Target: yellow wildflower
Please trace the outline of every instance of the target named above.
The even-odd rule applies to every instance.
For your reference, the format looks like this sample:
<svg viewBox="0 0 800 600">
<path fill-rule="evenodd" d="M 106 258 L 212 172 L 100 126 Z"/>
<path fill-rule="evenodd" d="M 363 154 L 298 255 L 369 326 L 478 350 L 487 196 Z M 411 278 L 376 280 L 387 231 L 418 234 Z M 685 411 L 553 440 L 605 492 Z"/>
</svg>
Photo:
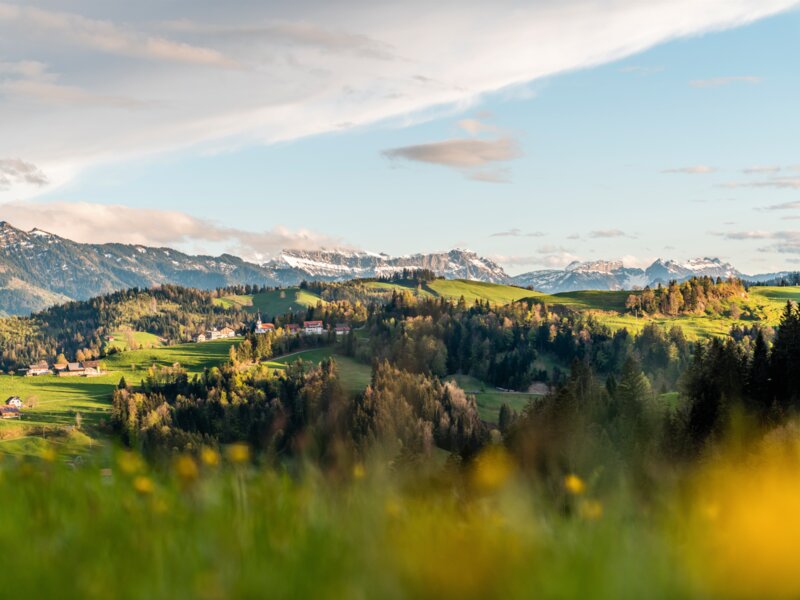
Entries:
<svg viewBox="0 0 800 600">
<path fill-rule="evenodd" d="M 193 457 L 187 454 L 185 454 L 178 457 L 175 462 L 175 469 L 176 473 L 183 484 L 190 484 L 198 477 L 199 473 L 197 465 Z"/>
<path fill-rule="evenodd" d="M 574 495 L 581 495 L 586 491 L 586 486 L 584 482 L 581 478 L 574 474 L 568 474 L 564 479 L 564 486 L 566 490 L 570 493 Z"/>
<path fill-rule="evenodd" d="M 227 450 L 227 457 L 232 463 L 239 464 L 244 463 L 250 460 L 250 449 L 248 445 L 244 443 L 234 443 L 229 446 Z"/>
<path fill-rule="evenodd" d="M 579 514 L 582 518 L 593 521 L 601 518 L 603 514 L 603 506 L 601 502 L 591 499 L 582 499 L 578 507 Z"/>
<path fill-rule="evenodd" d="M 133 481 L 133 486 L 136 491 L 141 494 L 144 495 L 152 493 L 154 490 L 154 485 L 152 480 L 148 477 L 140 475 L 136 477 Z"/>
<path fill-rule="evenodd" d="M 491 447 L 482 454 L 476 461 L 472 474 L 472 480 L 475 486 L 480 489 L 486 491 L 493 491 L 498 489 L 508 482 L 513 473 L 514 467 L 513 462 L 505 450 L 500 447 Z"/>
<path fill-rule="evenodd" d="M 55 450 L 51 447 L 46 447 L 48 448 L 43 449 L 41 453 L 41 457 L 44 461 L 49 462 L 53 462 L 57 459 L 57 454 Z"/>
<path fill-rule="evenodd" d="M 134 452 L 126 451 L 119 454 L 117 458 L 117 462 L 120 469 L 123 473 L 130 475 L 138 472 L 142 470 L 144 464 L 140 456 Z"/>
<path fill-rule="evenodd" d="M 366 472 L 364 466 L 359 463 L 353 466 L 353 477 L 358 480 L 365 478 Z"/>
<path fill-rule="evenodd" d="M 796 475 L 800 470 L 800 443 L 790 443 L 762 449 L 755 455 L 744 461 L 739 456 L 721 459 L 703 471 L 698 478 L 688 517 L 688 542 L 685 556 L 697 581 L 711 596 L 737 598 L 800 598 L 800 579 L 796 551 L 800 533 L 800 482 Z"/>
<path fill-rule="evenodd" d="M 218 452 L 212 448 L 207 447 L 203 447 L 201 451 L 201 460 L 203 464 L 207 466 L 214 467 L 218 465 L 220 461 L 220 457 Z"/>
</svg>

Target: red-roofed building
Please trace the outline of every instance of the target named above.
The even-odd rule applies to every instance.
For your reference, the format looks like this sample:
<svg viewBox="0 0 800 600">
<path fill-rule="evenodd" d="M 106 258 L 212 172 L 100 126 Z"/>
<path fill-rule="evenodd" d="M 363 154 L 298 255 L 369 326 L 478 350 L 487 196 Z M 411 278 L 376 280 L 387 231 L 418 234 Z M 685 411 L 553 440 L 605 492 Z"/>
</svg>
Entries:
<svg viewBox="0 0 800 600">
<path fill-rule="evenodd" d="M 344 335 L 350 333 L 351 329 L 350 325 L 346 324 L 337 324 L 335 327 L 335 332 L 337 336 Z"/>
<path fill-rule="evenodd" d="M 300 326 L 296 324 L 292 323 L 288 323 L 284 328 L 287 334 L 292 335 L 296 335 L 300 333 Z"/>
</svg>

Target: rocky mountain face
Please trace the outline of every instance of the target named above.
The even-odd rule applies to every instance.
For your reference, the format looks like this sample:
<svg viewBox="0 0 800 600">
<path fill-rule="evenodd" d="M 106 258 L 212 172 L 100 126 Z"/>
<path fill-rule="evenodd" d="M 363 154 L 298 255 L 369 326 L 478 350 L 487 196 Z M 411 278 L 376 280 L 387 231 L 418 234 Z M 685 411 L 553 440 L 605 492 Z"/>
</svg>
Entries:
<svg viewBox="0 0 800 600">
<path fill-rule="evenodd" d="M 276 258 L 263 265 L 281 285 L 293 285 L 305 279 L 327 280 L 332 281 L 359 278 L 385 277 L 406 269 L 429 269 L 438 275 L 453 279 L 467 279 L 497 283 L 504 283 L 510 278 L 501 267 L 492 261 L 467 250 L 452 250 L 448 252 L 393 257 L 383 254 L 355 251 L 324 250 L 314 251 L 285 250 Z"/>
<path fill-rule="evenodd" d="M 682 262 L 658 259 L 645 269 L 625 267 L 621 262 L 600 261 L 586 262 L 573 262 L 562 270 L 540 270 L 527 273 L 511 278 L 513 284 L 525 287 L 530 286 L 540 291 L 551 293 L 584 290 L 615 290 L 640 289 L 646 286 L 654 287 L 659 284 L 666 284 L 673 280 L 684 281 L 692 277 L 706 276 L 726 279 L 732 277 L 740 278 L 752 282 L 768 280 L 781 274 L 745 275 L 730 264 L 717 258 L 698 258 Z"/>
<path fill-rule="evenodd" d="M 282 286 L 295 285 L 304 280 L 334 281 L 388 275 L 406 268 L 428 268 L 442 276 L 504 283 L 508 278 L 500 266 L 471 252 L 455 250 L 446 253 L 424 254 L 393 258 L 382 254 L 342 251 L 285 251 L 278 257 L 261 266 L 227 254 L 217 257 L 188 255 L 169 248 L 159 248 L 122 244 L 82 244 L 36 229 L 27 232 L 0 221 L 0 314 L 27 314 L 50 305 L 74 299 L 84 299 L 121 289 L 170 283 L 203 289 L 210 289 L 238 284 Z"/>
<path fill-rule="evenodd" d="M 36 229 L 27 232 L 0 221 L 0 314 L 27 314 L 50 305 L 74 299 L 84 299 L 121 289 L 151 286 L 168 283 L 204 289 L 240 284 L 279 286 L 296 285 L 304 280 L 336 281 L 387 276 L 405 269 L 428 269 L 445 278 L 512 284 L 552 293 L 579 290 L 609 290 L 634 289 L 702 275 L 725 278 L 733 276 L 752 281 L 768 280 L 785 275 L 780 273 L 750 276 L 742 274 L 731 265 L 713 257 L 680 262 L 658 259 L 646 269 L 625 267 L 620 261 L 573 262 L 564 269 L 535 271 L 510 278 L 498 264 L 473 252 L 464 250 L 394 257 L 361 251 L 329 250 L 303 251 L 286 249 L 278 257 L 259 265 L 225 253 L 217 257 L 188 255 L 172 249 L 123 244 L 82 244 Z"/>
</svg>

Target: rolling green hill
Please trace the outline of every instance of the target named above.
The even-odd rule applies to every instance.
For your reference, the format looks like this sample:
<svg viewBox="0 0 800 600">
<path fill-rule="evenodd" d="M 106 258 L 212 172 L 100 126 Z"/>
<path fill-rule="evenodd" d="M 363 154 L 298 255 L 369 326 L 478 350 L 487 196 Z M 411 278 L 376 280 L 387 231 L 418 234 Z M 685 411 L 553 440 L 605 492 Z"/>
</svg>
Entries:
<svg viewBox="0 0 800 600">
<path fill-rule="evenodd" d="M 300 359 L 317 363 L 324 359 L 332 356 L 336 362 L 337 368 L 342 385 L 349 393 L 361 393 L 371 382 L 371 367 L 346 356 L 336 353 L 333 347 L 325 347 L 294 353 L 280 357 L 266 363 L 271 368 L 282 370 L 290 363 Z"/>
<path fill-rule="evenodd" d="M 57 443 L 67 444 L 70 452 L 77 453 L 97 444 L 103 437 L 98 429 L 102 419 L 107 418 L 113 389 L 123 376 L 131 383 L 136 383 L 145 376 L 148 368 L 154 364 L 167 367 L 179 362 L 192 375 L 228 360 L 229 347 L 240 340 L 236 338 L 196 344 L 191 343 L 118 353 L 110 356 L 103 361 L 109 373 L 93 378 L 45 376 L 34 377 L 12 376 L 0 376 L 0 402 L 11 396 L 19 396 L 26 405 L 21 419 L 0 420 L 0 453 L 29 453 L 41 444 L 31 438 L 43 441 L 48 439 Z M 81 431 L 74 430 L 77 412 L 81 414 Z"/>
<path fill-rule="evenodd" d="M 437 279 L 428 283 L 426 289 L 438 297 L 444 297 L 456 300 L 463 296 L 467 303 L 473 303 L 477 300 L 486 301 L 495 304 L 507 304 L 524 298 L 535 297 L 539 294 L 523 288 L 505 285 L 474 281 Z"/>
<path fill-rule="evenodd" d="M 250 295 L 241 295 L 233 294 L 214 299 L 214 303 L 225 308 L 240 308 L 252 314 L 260 312 L 263 318 L 267 319 L 290 312 L 297 312 L 316 305 L 321 302 L 324 306 L 325 302 L 318 295 L 311 291 L 294 287 L 290 288 L 268 291 Z"/>
</svg>

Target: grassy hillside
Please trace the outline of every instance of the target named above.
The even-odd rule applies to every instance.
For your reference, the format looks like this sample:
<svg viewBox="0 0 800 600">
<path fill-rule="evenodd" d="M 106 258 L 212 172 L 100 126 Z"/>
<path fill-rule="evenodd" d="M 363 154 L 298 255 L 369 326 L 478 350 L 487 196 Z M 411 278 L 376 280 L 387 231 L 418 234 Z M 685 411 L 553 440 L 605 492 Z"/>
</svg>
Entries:
<svg viewBox="0 0 800 600">
<path fill-rule="evenodd" d="M 331 356 L 335 359 L 341 381 L 344 388 L 351 393 L 361 393 L 371 382 L 371 367 L 346 356 L 336 353 L 333 347 L 325 347 L 304 351 L 283 356 L 266 363 L 269 367 L 280 370 L 285 369 L 286 365 L 299 359 L 317 363 Z"/>
<path fill-rule="evenodd" d="M 151 333 L 123 329 L 119 329 L 112 332 L 109 337 L 112 338 L 106 342 L 106 348 L 113 348 L 119 351 L 135 350 L 141 348 L 152 348 L 162 346 L 164 341 L 158 336 Z"/>
<path fill-rule="evenodd" d="M 453 381 L 468 393 L 475 396 L 480 417 L 485 421 L 496 424 L 498 420 L 500 409 L 503 404 L 508 404 L 510 408 L 518 412 L 524 409 L 532 399 L 541 397 L 537 394 L 533 394 L 501 391 L 488 384 L 468 375 L 455 375 L 447 378 Z"/>
<path fill-rule="evenodd" d="M 98 430 L 102 420 L 107 417 L 112 391 L 123 375 L 130 383 L 135 383 L 145 376 L 147 369 L 152 365 L 168 366 L 179 363 L 191 373 L 197 373 L 228 360 L 229 347 L 239 339 L 228 339 L 198 344 L 194 343 L 117 353 L 104 360 L 108 374 L 91 378 L 64 378 L 53 375 L 36 377 L 0 376 L 0 402 L 11 396 L 19 396 L 26 405 L 21 419 L 0 420 L 0 453 L 14 453 L 31 454 L 48 440 L 65 446 L 64 452 L 79 453 L 97 444 L 102 437 Z M 77 420 L 80 413 L 81 431 L 74 430 Z"/>
<path fill-rule="evenodd" d="M 523 288 L 498 284 L 463 280 L 449 280 L 437 279 L 427 284 L 426 288 L 436 296 L 457 299 L 463 296 L 466 302 L 473 303 L 477 300 L 486 301 L 496 304 L 507 304 L 511 302 L 536 295 L 536 293 Z"/>
<path fill-rule="evenodd" d="M 263 318 L 267 319 L 290 312 L 297 312 L 316 305 L 320 302 L 325 303 L 318 295 L 310 291 L 297 288 L 278 289 L 252 295 L 228 295 L 214 299 L 214 303 L 225 308 L 240 308 L 252 314 L 261 312 Z"/>
</svg>

